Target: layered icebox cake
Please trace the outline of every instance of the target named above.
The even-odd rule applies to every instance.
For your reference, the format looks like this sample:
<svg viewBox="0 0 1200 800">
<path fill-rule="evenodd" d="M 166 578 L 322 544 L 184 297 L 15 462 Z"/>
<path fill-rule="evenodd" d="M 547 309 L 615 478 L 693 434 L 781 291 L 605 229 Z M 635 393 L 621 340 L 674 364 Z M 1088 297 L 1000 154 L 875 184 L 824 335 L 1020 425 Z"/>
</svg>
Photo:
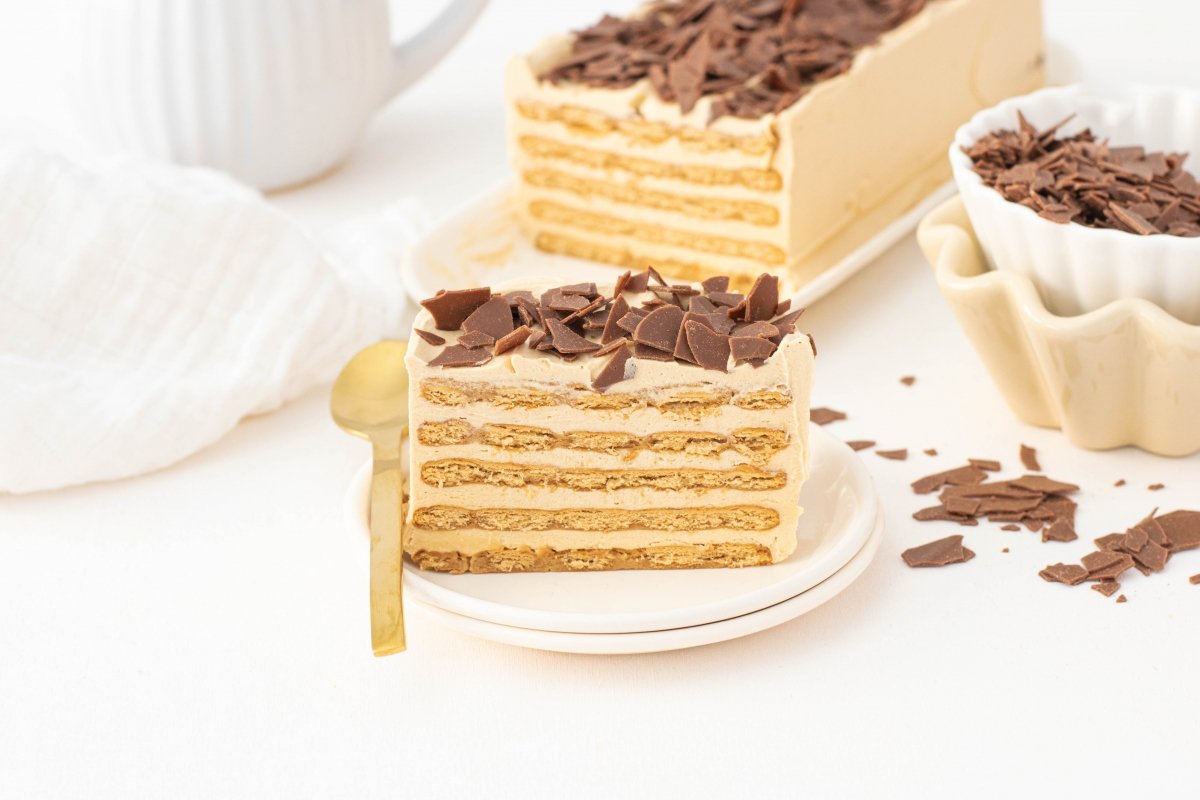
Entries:
<svg viewBox="0 0 1200 800">
<path fill-rule="evenodd" d="M 509 64 L 506 77 L 509 150 L 517 174 L 516 209 L 523 230 L 541 250 L 637 269 L 651 262 L 665 273 L 692 280 L 716 273 L 730 274 L 741 289 L 762 269 L 783 275 L 791 287 L 799 286 L 853 251 L 949 179 L 945 155 L 956 128 L 978 110 L 1043 84 L 1040 0 L 687 0 L 651 3 L 625 19 L 610 17 L 572 35 L 554 37 Z"/>
<path fill-rule="evenodd" d="M 420 568 L 457 573 L 735 567 L 775 563 L 795 551 L 800 489 L 807 476 L 807 425 L 815 348 L 810 337 L 795 330 L 800 311 L 779 300 L 778 279 L 760 274 L 746 294 L 730 291 L 728 277 L 713 277 L 700 284 L 667 284 L 653 269 L 634 275 L 626 272 L 612 285 L 530 282 L 520 286 L 444 291 L 422 303 L 407 360 L 410 377 L 410 498 L 404 549 Z"/>
</svg>

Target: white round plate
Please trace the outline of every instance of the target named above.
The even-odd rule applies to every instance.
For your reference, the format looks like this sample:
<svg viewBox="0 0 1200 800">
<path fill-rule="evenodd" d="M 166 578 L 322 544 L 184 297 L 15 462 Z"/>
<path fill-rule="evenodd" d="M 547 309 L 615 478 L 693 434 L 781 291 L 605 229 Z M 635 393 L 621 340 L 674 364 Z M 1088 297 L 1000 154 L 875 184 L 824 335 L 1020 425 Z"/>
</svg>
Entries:
<svg viewBox="0 0 1200 800">
<path fill-rule="evenodd" d="M 810 427 L 811 475 L 802 490 L 797 552 L 779 564 L 741 569 L 614 571 L 586 573 L 451 574 L 421 571 L 405 560 L 405 586 L 412 597 L 451 613 L 492 624 L 566 633 L 617 634 L 668 630 L 717 622 L 755 612 L 800 595 L 835 574 L 862 550 L 880 516 L 878 500 L 870 476 L 857 454 L 815 424 Z M 368 542 L 366 512 L 370 465 L 365 465 L 347 491 L 347 521 L 363 543 Z"/>
<path fill-rule="evenodd" d="M 553 275 L 567 283 L 587 281 L 612 282 L 623 270 L 597 263 L 542 251 L 533 246 L 519 231 L 512 198 L 516 183 L 506 180 L 484 192 L 442 220 L 413 245 L 400 267 L 405 287 L 414 302 L 433 296 L 440 289 L 469 286 L 492 285 L 522 277 Z M 807 307 L 847 280 L 916 228 L 919 221 L 942 201 L 956 193 L 951 180 L 845 257 L 812 279 L 791 296 L 794 307 Z"/>
<path fill-rule="evenodd" d="M 669 630 L 634 633 L 599 634 L 554 632 L 499 625 L 452 613 L 425 603 L 418 603 L 413 606 L 451 629 L 471 636 L 510 645 L 560 652 L 584 654 L 634 654 L 676 650 L 716 643 L 750 635 L 787 622 L 824 604 L 852 584 L 869 565 L 877 551 L 883 535 L 883 517 L 881 512 L 865 545 L 846 565 L 820 584 L 797 596 L 756 612 L 718 622 Z"/>
</svg>

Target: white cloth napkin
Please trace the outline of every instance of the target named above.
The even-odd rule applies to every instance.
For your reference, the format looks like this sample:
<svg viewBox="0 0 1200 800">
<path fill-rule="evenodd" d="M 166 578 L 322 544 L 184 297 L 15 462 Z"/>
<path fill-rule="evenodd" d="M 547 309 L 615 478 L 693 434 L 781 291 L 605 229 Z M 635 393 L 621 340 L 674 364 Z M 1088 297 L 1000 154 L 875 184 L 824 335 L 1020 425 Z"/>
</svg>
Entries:
<svg viewBox="0 0 1200 800">
<path fill-rule="evenodd" d="M 324 251 L 303 229 L 250 190 L 219 174 L 128 159 L 83 165 L 26 145 L 0 144 L 0 492 L 26 492 L 133 475 L 168 465 L 217 440 L 245 416 L 273 409 L 318 382 L 329 380 L 357 347 L 399 332 L 405 301 L 396 259 L 422 226 L 420 211 L 412 201 L 352 226 Z"/>
</svg>

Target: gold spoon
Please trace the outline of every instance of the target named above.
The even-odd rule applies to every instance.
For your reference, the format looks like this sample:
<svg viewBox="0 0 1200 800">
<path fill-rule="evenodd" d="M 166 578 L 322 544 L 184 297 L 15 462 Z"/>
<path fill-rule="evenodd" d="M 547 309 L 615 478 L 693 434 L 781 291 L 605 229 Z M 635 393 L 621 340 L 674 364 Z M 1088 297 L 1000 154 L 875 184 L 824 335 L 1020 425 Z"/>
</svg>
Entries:
<svg viewBox="0 0 1200 800">
<path fill-rule="evenodd" d="M 402 595 L 402 547 L 403 503 L 400 450 L 402 437 L 408 421 L 408 378 L 404 362 L 406 341 L 386 340 L 362 349 L 342 369 L 332 388 L 330 408 L 335 423 L 347 432 L 371 441 L 373 449 L 373 470 L 370 495 L 370 598 L 372 645 L 375 656 L 388 655 L 406 650 Z"/>
</svg>

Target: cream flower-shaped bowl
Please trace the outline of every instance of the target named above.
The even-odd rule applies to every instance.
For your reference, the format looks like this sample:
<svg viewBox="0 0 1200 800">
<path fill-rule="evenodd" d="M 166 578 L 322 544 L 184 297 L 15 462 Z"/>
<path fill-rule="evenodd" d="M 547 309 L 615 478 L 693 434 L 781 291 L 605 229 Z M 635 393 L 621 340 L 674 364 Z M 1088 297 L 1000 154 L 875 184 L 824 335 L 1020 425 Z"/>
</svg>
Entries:
<svg viewBox="0 0 1200 800">
<path fill-rule="evenodd" d="M 1108 449 L 1132 444 L 1159 455 L 1180 456 L 1200 451 L 1200 326 L 1186 324 L 1144 298 L 1122 298 L 1080 316 L 1060 317 L 1048 311 L 1029 277 L 1012 271 L 990 270 L 960 197 L 954 197 L 931 212 L 918 227 L 918 243 L 934 269 L 939 288 L 1012 411 L 1025 423 L 1062 429 L 1071 442 L 1086 449 Z"/>
</svg>

